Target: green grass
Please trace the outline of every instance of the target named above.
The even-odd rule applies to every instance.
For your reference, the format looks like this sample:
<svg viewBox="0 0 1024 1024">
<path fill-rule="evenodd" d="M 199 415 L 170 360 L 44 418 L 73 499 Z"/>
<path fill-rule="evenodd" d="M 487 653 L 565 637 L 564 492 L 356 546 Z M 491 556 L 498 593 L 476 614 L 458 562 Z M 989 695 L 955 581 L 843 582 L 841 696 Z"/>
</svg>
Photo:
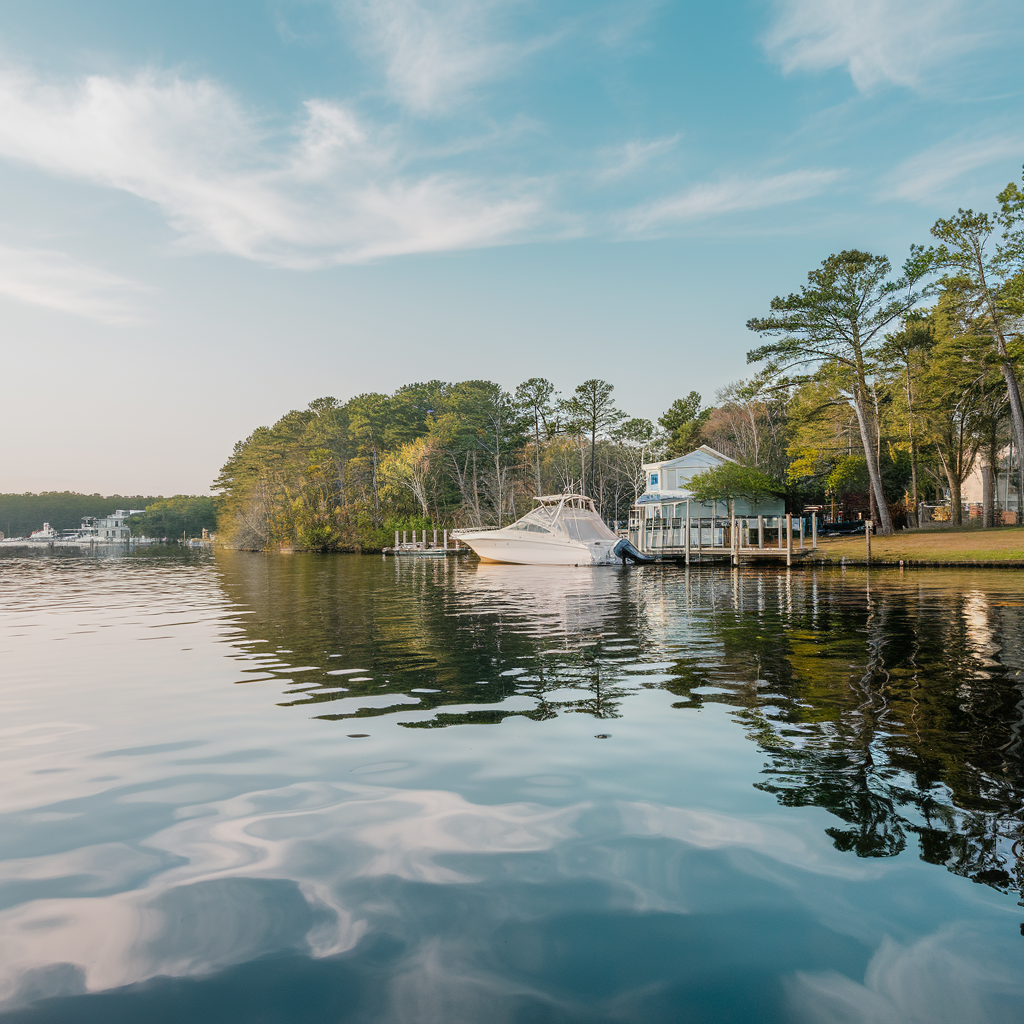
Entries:
<svg viewBox="0 0 1024 1024">
<path fill-rule="evenodd" d="M 888 538 L 876 534 L 872 539 L 872 561 L 898 561 L 898 560 L 957 563 L 990 562 L 1016 563 L 1024 561 L 1024 526 L 1013 527 L 915 530 L 902 531 Z M 818 558 L 827 561 L 840 561 L 844 556 L 847 560 L 864 561 L 866 554 L 865 536 L 861 534 L 854 537 L 836 538 L 819 538 Z"/>
</svg>

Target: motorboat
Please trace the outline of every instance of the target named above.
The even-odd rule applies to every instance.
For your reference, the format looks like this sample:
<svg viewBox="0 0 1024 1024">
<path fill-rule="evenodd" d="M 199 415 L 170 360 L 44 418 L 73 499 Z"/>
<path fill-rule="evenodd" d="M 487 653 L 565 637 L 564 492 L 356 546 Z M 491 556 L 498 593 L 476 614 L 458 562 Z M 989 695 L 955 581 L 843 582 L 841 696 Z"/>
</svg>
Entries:
<svg viewBox="0 0 1024 1024">
<path fill-rule="evenodd" d="M 576 492 L 536 497 L 537 506 L 517 521 L 506 527 L 455 530 L 452 535 L 459 541 L 472 549 L 482 561 L 530 565 L 584 565 L 613 564 L 617 559 L 641 555 L 627 540 L 617 537 L 608 527 L 598 513 L 591 498 Z"/>
</svg>

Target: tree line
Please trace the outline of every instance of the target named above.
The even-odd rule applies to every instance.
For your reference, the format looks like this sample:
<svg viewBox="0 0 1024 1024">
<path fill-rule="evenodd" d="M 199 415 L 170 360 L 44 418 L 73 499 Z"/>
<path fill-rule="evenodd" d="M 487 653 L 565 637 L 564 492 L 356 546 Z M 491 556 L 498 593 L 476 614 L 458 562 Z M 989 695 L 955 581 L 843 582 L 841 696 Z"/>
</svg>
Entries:
<svg viewBox="0 0 1024 1024">
<path fill-rule="evenodd" d="M 644 485 L 641 465 L 673 449 L 673 429 L 699 416 L 700 399 L 669 411 L 659 424 L 625 415 L 615 404 L 612 384 L 595 379 L 582 382 L 570 396 L 559 395 L 549 380 L 531 377 L 510 393 L 491 380 L 433 381 L 404 385 L 392 394 L 364 393 L 342 403 L 331 397 L 316 399 L 304 410 L 289 412 L 271 427 L 262 427 L 237 445 L 213 486 L 219 491 L 220 538 L 238 547 L 257 549 L 282 544 L 314 549 L 373 549 L 391 542 L 394 530 L 508 524 L 532 506 L 533 496 L 573 489 L 590 493 L 609 522 L 622 519 Z"/>
<path fill-rule="evenodd" d="M 995 487 L 1003 449 L 1017 450 L 1014 480 L 1018 485 L 1020 456 L 1024 449 L 1024 424 L 1019 379 L 1024 323 L 1024 189 L 1011 182 L 998 195 L 992 213 L 961 209 L 931 226 L 932 244 L 911 246 L 909 257 L 896 273 L 886 257 L 852 249 L 827 257 L 797 292 L 772 299 L 769 313 L 746 324 L 765 341 L 747 355 L 750 362 L 765 364 L 744 389 L 758 395 L 782 398 L 786 423 L 787 479 L 808 494 L 817 489 L 832 497 L 863 489 L 871 516 L 887 534 L 897 525 L 916 525 L 919 500 L 933 490 L 938 498 L 947 490 L 952 523 L 962 523 L 962 485 L 980 460 L 982 472 L 984 525 L 992 525 L 997 502 Z"/>
<path fill-rule="evenodd" d="M 745 468 L 697 482 L 702 492 L 725 488 L 784 494 L 790 511 L 825 505 L 840 519 L 858 513 L 872 517 L 885 533 L 917 523 L 919 503 L 949 497 L 949 517 L 961 523 L 961 486 L 980 461 L 984 483 L 984 523 L 992 525 L 997 505 L 995 483 L 1007 446 L 1017 453 L 1012 478 L 1019 483 L 1024 424 L 1019 382 L 1024 316 L 1024 189 L 1012 183 L 999 193 L 993 213 L 963 210 L 934 224 L 931 245 L 914 245 L 898 272 L 885 256 L 852 249 L 828 256 L 796 292 L 771 299 L 769 311 L 746 324 L 763 342 L 747 354 L 755 374 L 720 389 L 707 407 L 695 390 L 675 401 L 656 422 L 626 415 L 615 403 L 612 384 L 591 378 L 564 397 L 545 378 L 530 378 L 510 392 L 490 380 L 406 384 L 390 395 L 368 392 L 343 403 L 326 396 L 239 441 L 216 481 L 221 539 L 244 549 L 283 545 L 325 550 L 380 548 L 400 529 L 507 524 L 529 508 L 534 495 L 572 489 L 591 494 L 607 522 L 622 523 L 645 484 L 642 465 L 708 444 Z"/>
</svg>

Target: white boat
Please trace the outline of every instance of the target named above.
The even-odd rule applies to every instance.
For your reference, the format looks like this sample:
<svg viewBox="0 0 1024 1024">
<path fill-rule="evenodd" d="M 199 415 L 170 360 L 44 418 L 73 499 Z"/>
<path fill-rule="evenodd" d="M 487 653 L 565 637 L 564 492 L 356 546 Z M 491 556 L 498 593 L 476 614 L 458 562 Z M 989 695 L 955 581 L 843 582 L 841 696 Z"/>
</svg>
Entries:
<svg viewBox="0 0 1024 1024">
<path fill-rule="evenodd" d="M 452 535 L 473 550 L 482 561 L 531 565 L 589 565 L 614 563 L 629 542 L 617 537 L 607 526 L 596 511 L 593 500 L 583 495 L 570 493 L 537 497 L 538 506 L 512 524 L 503 528 L 455 530 Z"/>
</svg>

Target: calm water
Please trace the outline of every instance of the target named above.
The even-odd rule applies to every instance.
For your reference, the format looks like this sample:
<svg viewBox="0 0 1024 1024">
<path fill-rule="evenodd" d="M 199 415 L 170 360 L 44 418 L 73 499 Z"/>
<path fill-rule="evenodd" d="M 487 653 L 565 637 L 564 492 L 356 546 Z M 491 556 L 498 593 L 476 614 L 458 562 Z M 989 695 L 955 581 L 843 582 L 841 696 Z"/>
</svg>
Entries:
<svg viewBox="0 0 1024 1024">
<path fill-rule="evenodd" d="M 719 571 L 648 568 L 544 569 L 357 557 L 146 554 L 114 559 L 0 558 L 0 1022 L 314 1023 L 580 1022 L 1016 1023 L 1024 1018 L 1024 736 L 1024 574 L 1005 572 Z"/>
</svg>

